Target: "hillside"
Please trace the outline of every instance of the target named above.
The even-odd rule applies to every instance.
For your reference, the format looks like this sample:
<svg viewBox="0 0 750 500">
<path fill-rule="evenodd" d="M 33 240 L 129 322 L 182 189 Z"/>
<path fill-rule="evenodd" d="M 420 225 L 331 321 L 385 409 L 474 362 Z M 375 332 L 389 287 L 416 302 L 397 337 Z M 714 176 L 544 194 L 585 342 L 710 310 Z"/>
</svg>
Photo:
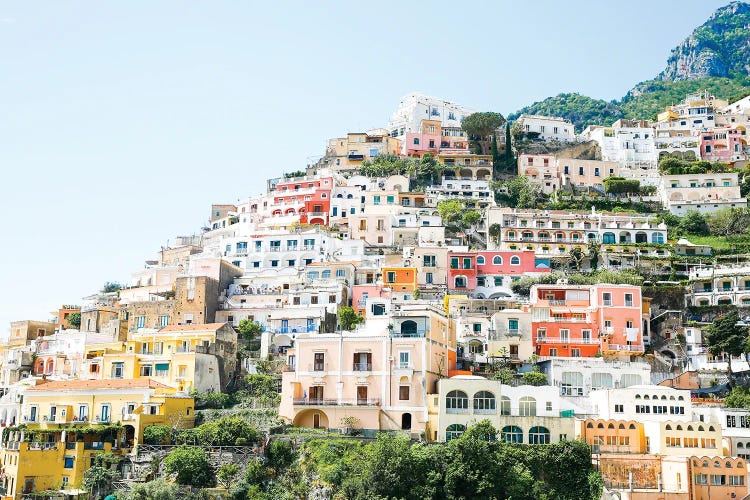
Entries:
<svg viewBox="0 0 750 500">
<path fill-rule="evenodd" d="M 694 30 L 690 36 L 672 50 L 665 69 L 658 77 L 660 80 L 675 81 L 691 80 L 709 77 L 721 77 L 740 78 L 750 75 L 750 4 L 742 2 L 733 2 L 719 9 L 702 25 Z"/>
<path fill-rule="evenodd" d="M 674 49 L 667 62 L 666 69 L 655 79 L 639 83 L 620 100 L 608 101 L 593 98 L 576 93 L 562 93 L 527 106 L 508 116 L 512 120 L 524 113 L 563 117 L 571 121 L 579 132 L 589 125 L 608 125 L 620 118 L 652 119 L 667 106 L 681 102 L 687 93 L 706 90 L 721 98 L 733 101 L 750 93 L 750 17 L 750 4 L 742 2 L 734 2 L 717 10 L 706 23 L 695 29 L 692 34 Z"/>
</svg>

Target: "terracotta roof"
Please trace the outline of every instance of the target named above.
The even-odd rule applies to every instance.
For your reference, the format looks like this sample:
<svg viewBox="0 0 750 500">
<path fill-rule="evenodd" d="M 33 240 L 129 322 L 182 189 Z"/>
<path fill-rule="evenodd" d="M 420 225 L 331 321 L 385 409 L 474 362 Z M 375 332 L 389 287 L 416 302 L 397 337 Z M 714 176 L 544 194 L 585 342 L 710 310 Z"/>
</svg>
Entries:
<svg viewBox="0 0 750 500">
<path fill-rule="evenodd" d="M 209 324 L 196 324 L 174 325 L 168 325 L 158 331 L 160 332 L 170 332 L 193 331 L 215 331 L 219 329 L 227 323 L 211 323 Z"/>
<path fill-rule="evenodd" d="M 151 388 L 155 389 L 162 388 L 171 388 L 171 387 L 149 378 L 140 378 L 136 379 L 116 379 L 94 380 L 77 380 L 40 382 L 37 386 L 29 388 L 28 391 L 67 391 L 119 389 Z"/>
</svg>

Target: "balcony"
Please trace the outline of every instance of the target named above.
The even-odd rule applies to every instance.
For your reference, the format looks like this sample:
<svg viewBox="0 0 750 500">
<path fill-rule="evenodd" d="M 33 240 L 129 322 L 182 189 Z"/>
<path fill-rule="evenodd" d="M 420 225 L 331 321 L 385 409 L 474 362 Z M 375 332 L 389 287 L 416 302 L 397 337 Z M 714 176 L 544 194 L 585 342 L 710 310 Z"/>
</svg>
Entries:
<svg viewBox="0 0 750 500">
<path fill-rule="evenodd" d="M 363 160 L 365 156 L 364 154 L 359 154 L 351 153 L 347 155 L 348 160 Z"/>
<path fill-rule="evenodd" d="M 396 338 L 417 338 L 426 336 L 427 330 L 425 329 L 418 329 L 411 331 L 391 331 L 390 336 Z"/>
<path fill-rule="evenodd" d="M 272 252 L 281 252 L 281 250 L 282 250 L 280 246 L 271 246 L 270 248 L 269 246 L 269 251 Z"/>
<path fill-rule="evenodd" d="M 28 451 L 44 451 L 57 450 L 58 442 L 31 442 L 28 446 Z"/>
<path fill-rule="evenodd" d="M 353 365 L 353 371 L 372 371 L 372 364 L 370 363 L 355 362 Z"/>
<path fill-rule="evenodd" d="M 104 450 L 104 442 L 85 442 L 84 445 L 84 450 Z"/>
<path fill-rule="evenodd" d="M 571 323 L 587 323 L 590 321 L 586 318 L 566 317 L 557 316 L 559 317 L 551 317 L 546 320 L 539 320 L 542 321 L 556 322 Z"/>
<path fill-rule="evenodd" d="M 521 333 L 519 329 L 508 329 L 506 335 L 509 336 L 516 337 L 520 337 L 521 335 Z"/>
<path fill-rule="evenodd" d="M 329 399 L 307 398 L 302 398 L 300 399 L 294 399 L 292 403 L 296 406 L 373 406 L 380 406 L 382 400 L 378 399 L 366 399 L 362 398 L 350 399 Z"/>
<path fill-rule="evenodd" d="M 537 337 L 536 342 L 538 344 L 561 344 L 584 345 L 592 345 L 599 344 L 601 341 L 597 338 L 580 338 L 558 337 Z"/>
<path fill-rule="evenodd" d="M 308 368 L 307 372 L 308 371 L 313 372 L 324 372 L 328 371 L 328 363 L 311 363 L 307 366 Z"/>
<path fill-rule="evenodd" d="M 627 352 L 644 352 L 644 344 L 608 344 L 608 351 Z"/>
</svg>

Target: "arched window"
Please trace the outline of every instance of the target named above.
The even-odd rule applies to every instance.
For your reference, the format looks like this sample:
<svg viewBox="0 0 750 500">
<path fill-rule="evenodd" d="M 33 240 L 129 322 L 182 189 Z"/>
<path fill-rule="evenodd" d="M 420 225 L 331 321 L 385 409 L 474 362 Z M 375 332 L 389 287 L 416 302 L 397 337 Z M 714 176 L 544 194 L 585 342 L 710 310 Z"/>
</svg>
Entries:
<svg viewBox="0 0 750 500">
<path fill-rule="evenodd" d="M 667 399 L 666 395 L 662 395 L 661 398 L 661 400 L 665 400 Z"/>
<path fill-rule="evenodd" d="M 507 237 L 510 239 L 515 239 L 515 233 L 514 231 L 510 231 L 507 233 Z"/>
<path fill-rule="evenodd" d="M 467 286 L 467 278 L 463 276 L 456 276 L 454 279 L 454 288 L 466 288 Z"/>
<path fill-rule="evenodd" d="M 712 426 L 709 426 L 708 430 L 711 432 L 714 432 L 715 430 L 716 429 Z"/>
<path fill-rule="evenodd" d="M 680 401 L 683 401 L 684 399 L 684 397 L 682 396 L 678 396 L 678 398 L 676 398 Z"/>
<path fill-rule="evenodd" d="M 615 234 L 611 232 L 607 232 L 603 234 L 602 242 L 605 244 L 612 244 L 616 242 Z"/>
<path fill-rule="evenodd" d="M 704 430 L 704 427 L 701 425 L 698 426 L 698 431 L 701 432 L 705 431 Z"/>
<path fill-rule="evenodd" d="M 693 431 L 693 429 L 692 425 L 688 425 L 687 427 L 687 431 Z"/>
<path fill-rule="evenodd" d="M 540 426 L 536 426 L 529 429 L 528 444 L 550 444 L 550 434 L 549 430 L 545 427 Z"/>
<path fill-rule="evenodd" d="M 664 242 L 664 237 L 663 233 L 654 232 L 656 233 L 652 233 L 652 243 L 659 244 L 663 244 Z"/>
<path fill-rule="evenodd" d="M 668 430 L 672 430 L 672 428 L 670 424 L 666 424 L 665 429 Z"/>
<path fill-rule="evenodd" d="M 601 421 L 599 424 L 598 422 L 597 428 L 600 429 L 604 429 L 604 425 Z"/>
<path fill-rule="evenodd" d="M 495 256 L 494 256 L 492 261 L 493 265 L 502 265 L 502 257 L 498 255 L 497 255 Z"/>
<path fill-rule="evenodd" d="M 483 414 L 492 414 L 496 413 L 496 403 L 494 393 L 487 391 L 479 391 L 474 395 L 473 404 L 474 413 Z"/>
<path fill-rule="evenodd" d="M 592 422 L 588 422 L 586 426 L 586 428 L 589 428 L 593 429 L 593 427 L 594 427 Z"/>
<path fill-rule="evenodd" d="M 466 393 L 462 391 L 455 390 L 449 392 L 446 396 L 446 407 L 447 413 L 466 413 L 468 410 L 468 397 Z"/>
<path fill-rule="evenodd" d="M 609 429 L 614 429 L 615 427 L 613 423 L 609 423 L 607 427 Z"/>
<path fill-rule="evenodd" d="M 321 275 L 323 279 L 330 279 L 331 277 L 331 270 L 323 270 Z"/>
<path fill-rule="evenodd" d="M 479 265 L 484 265 L 485 263 L 485 257 L 481 255 L 479 255 L 478 257 L 477 255 L 477 259 L 476 263 Z"/>
<path fill-rule="evenodd" d="M 644 398 L 642 399 L 646 400 L 650 400 L 650 396 L 648 395 L 644 395 Z"/>
<path fill-rule="evenodd" d="M 632 430 L 636 429 L 636 428 L 635 424 L 631 423 L 628 428 Z"/>
<path fill-rule="evenodd" d="M 679 431 L 683 430 L 682 426 L 678 424 L 679 425 L 677 425 L 675 430 L 679 430 Z"/>
<path fill-rule="evenodd" d="M 352 194 L 348 194 L 347 197 L 347 199 L 353 199 L 353 195 Z"/>
<path fill-rule="evenodd" d="M 504 426 L 501 431 L 501 439 L 506 442 L 515 443 L 523 443 L 523 433 L 522 429 L 516 426 Z"/>
<path fill-rule="evenodd" d="M 465 431 L 466 427 L 460 424 L 452 424 L 446 428 L 446 441 L 450 441 L 450 440 L 459 438 Z"/>
<path fill-rule="evenodd" d="M 501 415 L 511 415 L 511 402 L 509 397 L 505 396 L 501 396 L 500 401 L 500 407 Z"/>
<path fill-rule="evenodd" d="M 737 448 L 740 449 L 744 448 L 744 444 L 741 442 L 740 442 L 737 444 Z"/>
<path fill-rule="evenodd" d="M 514 256 L 511 257 L 510 261 L 510 265 L 520 265 L 521 262 L 519 257 L 514 255 Z"/>
<path fill-rule="evenodd" d="M 519 414 L 522 416 L 536 416 L 536 400 L 532 397 L 525 396 L 519 400 Z"/>
<path fill-rule="evenodd" d="M 636 400 L 640 400 L 641 399 L 641 395 L 640 394 L 636 394 L 635 397 Z"/>
<path fill-rule="evenodd" d="M 622 423 L 620 423 L 618 427 L 618 429 L 622 429 L 623 430 L 625 429 L 625 425 Z"/>
</svg>

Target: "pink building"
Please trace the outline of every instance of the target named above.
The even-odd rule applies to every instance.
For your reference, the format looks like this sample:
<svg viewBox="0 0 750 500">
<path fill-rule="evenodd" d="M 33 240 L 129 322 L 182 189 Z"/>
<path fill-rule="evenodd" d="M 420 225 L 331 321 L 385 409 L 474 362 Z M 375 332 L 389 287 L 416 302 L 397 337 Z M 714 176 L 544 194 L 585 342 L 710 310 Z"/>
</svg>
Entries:
<svg viewBox="0 0 750 500">
<path fill-rule="evenodd" d="M 742 130 L 733 128 L 716 128 L 707 132 L 700 133 L 700 151 L 702 160 L 725 162 L 730 163 L 747 159 L 744 149 L 746 145 L 746 139 L 742 134 Z"/>
<path fill-rule="evenodd" d="M 329 334 L 313 333 L 298 335 L 294 347 L 287 351 L 288 364 L 282 376 L 282 392 L 279 415 L 296 426 L 333 429 L 352 428 L 368 434 L 381 430 L 405 430 L 415 433 L 424 432 L 427 419 L 427 393 L 435 393 L 438 379 L 455 369 L 456 355 L 455 335 L 442 308 L 419 301 L 407 304 L 393 305 L 386 299 L 367 299 L 366 304 L 366 322 L 353 331 L 346 331 Z"/>
</svg>

